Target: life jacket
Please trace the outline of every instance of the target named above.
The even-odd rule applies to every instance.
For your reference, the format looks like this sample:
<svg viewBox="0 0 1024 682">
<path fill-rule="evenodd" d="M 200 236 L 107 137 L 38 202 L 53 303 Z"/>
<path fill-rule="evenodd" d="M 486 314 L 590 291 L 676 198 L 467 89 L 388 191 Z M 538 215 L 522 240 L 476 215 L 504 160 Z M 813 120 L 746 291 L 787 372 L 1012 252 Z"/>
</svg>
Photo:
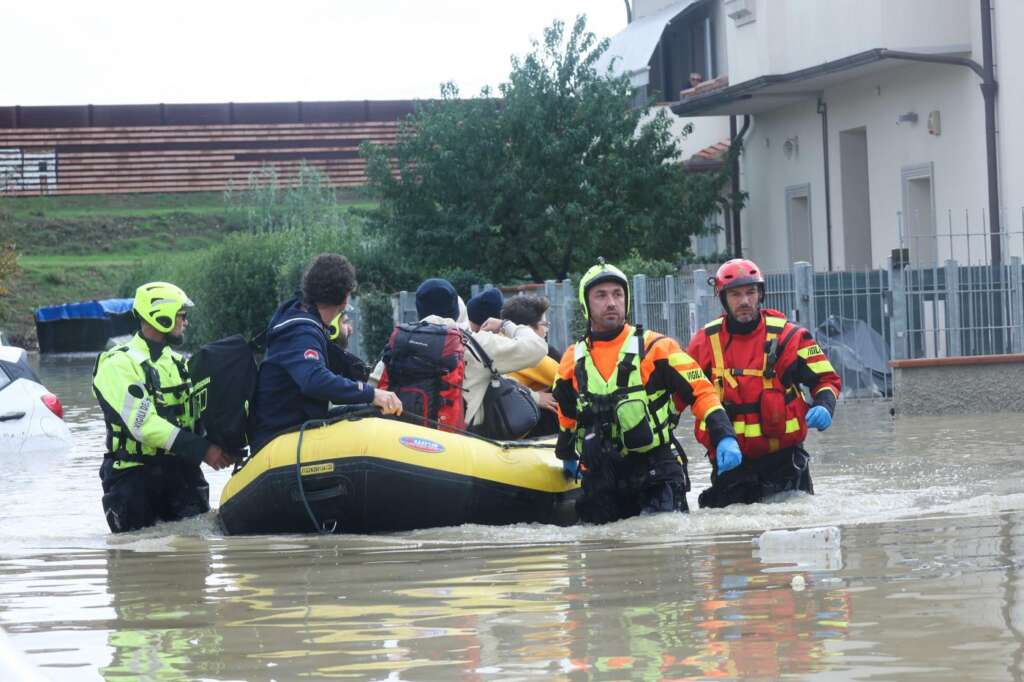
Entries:
<svg viewBox="0 0 1024 682">
<path fill-rule="evenodd" d="M 96 388 L 95 383 L 103 363 L 115 355 L 122 353 L 128 356 L 141 372 L 146 393 L 151 397 L 154 410 L 159 417 L 180 428 L 194 431 L 197 421 L 190 404 L 191 382 L 187 365 L 182 356 L 174 352 L 165 352 L 154 362 L 150 357 L 147 344 L 137 335 L 126 344 L 116 347 L 99 355 L 93 370 L 94 387 L 106 424 L 106 451 L 115 458 L 114 469 L 121 469 L 146 463 L 156 457 L 170 455 L 169 449 L 147 446 L 135 439 L 114 406 L 108 404 Z M 124 386 L 126 392 L 130 386 Z"/>
<path fill-rule="evenodd" d="M 777 311 L 765 309 L 763 332 L 756 331 L 745 335 L 731 335 L 726 348 L 722 336 L 723 317 L 710 322 L 703 327 L 712 353 L 711 379 L 717 390 L 721 401 L 732 422 L 743 456 L 755 458 L 804 442 L 807 432 L 805 417 L 808 407 L 798 386 L 784 384 L 781 377 L 789 367 L 780 365 L 780 358 L 801 328 L 790 323 Z M 707 449 L 712 450 L 710 436 L 703 421 L 695 425 L 695 436 Z"/>
<path fill-rule="evenodd" d="M 446 430 L 462 430 L 466 428 L 463 383 L 465 370 L 463 338 L 460 329 L 421 321 L 399 325 L 393 331 L 383 353 L 384 370 L 378 387 L 394 392 L 401 400 L 404 414 L 419 418 L 426 424 Z"/>
<path fill-rule="evenodd" d="M 256 352 L 265 337 L 265 333 L 248 342 L 242 335 L 234 335 L 203 345 L 188 361 L 189 372 L 193 381 L 192 396 L 192 410 L 197 419 L 201 419 L 208 439 L 228 451 L 235 452 L 241 450 L 248 444 L 247 429 L 250 406 L 256 387 L 258 371 Z"/>
<path fill-rule="evenodd" d="M 634 332 L 628 335 L 620 348 L 615 373 L 606 381 L 595 365 L 587 343 L 583 340 L 577 343 L 574 350 L 575 364 L 574 370 L 577 398 L 577 423 L 585 429 L 595 424 L 609 430 L 611 440 L 622 456 L 645 452 L 671 443 L 671 432 L 678 420 L 678 415 L 670 392 L 662 390 L 649 394 L 642 380 L 641 365 L 645 351 L 663 336 L 652 332 L 644 333 L 640 326 Z"/>
</svg>

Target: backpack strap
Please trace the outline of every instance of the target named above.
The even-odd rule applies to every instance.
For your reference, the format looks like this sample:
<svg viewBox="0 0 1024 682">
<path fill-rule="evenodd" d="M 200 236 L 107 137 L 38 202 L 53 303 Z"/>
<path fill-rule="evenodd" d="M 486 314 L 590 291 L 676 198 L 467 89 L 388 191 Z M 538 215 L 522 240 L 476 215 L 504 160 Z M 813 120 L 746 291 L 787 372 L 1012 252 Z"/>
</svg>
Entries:
<svg viewBox="0 0 1024 682">
<path fill-rule="evenodd" d="M 258 352 L 266 349 L 266 341 L 268 334 L 268 330 L 266 326 L 263 329 L 255 334 L 251 335 L 248 344 L 250 348 L 253 352 Z"/>
<path fill-rule="evenodd" d="M 494 377 L 499 377 L 498 372 L 494 369 L 492 360 L 488 354 L 483 349 L 475 338 L 470 333 L 460 329 L 460 332 L 469 349 L 477 359 L 481 361 Z"/>
</svg>

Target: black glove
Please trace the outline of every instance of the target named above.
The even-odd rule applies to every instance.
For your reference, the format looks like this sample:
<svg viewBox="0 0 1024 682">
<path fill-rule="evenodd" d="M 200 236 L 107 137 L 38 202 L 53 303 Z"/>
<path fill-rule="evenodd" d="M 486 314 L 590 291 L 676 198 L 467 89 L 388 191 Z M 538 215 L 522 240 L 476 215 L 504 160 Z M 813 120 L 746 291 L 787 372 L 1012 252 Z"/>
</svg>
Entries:
<svg viewBox="0 0 1024 682">
<path fill-rule="evenodd" d="M 555 453 L 556 457 L 563 461 L 570 460 L 577 460 L 578 456 L 575 450 L 575 436 L 574 432 L 564 430 L 559 432 L 555 447 Z"/>
</svg>

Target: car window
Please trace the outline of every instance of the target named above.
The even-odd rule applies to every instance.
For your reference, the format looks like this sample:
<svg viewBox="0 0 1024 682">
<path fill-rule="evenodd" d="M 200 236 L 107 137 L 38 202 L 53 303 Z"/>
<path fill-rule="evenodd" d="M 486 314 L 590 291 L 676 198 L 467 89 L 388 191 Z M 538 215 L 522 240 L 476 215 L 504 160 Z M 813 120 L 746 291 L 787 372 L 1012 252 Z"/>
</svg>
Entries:
<svg viewBox="0 0 1024 682">
<path fill-rule="evenodd" d="M 9 375 L 5 370 L 2 364 L 0 364 L 0 391 L 7 387 L 12 381 L 11 377 Z"/>
<path fill-rule="evenodd" d="M 37 376 L 34 371 L 28 363 L 27 355 L 23 354 L 21 358 L 16 362 L 11 362 L 0 360 L 0 369 L 6 373 L 9 381 L 13 381 L 22 378 L 27 379 L 36 383 L 40 383 Z"/>
</svg>

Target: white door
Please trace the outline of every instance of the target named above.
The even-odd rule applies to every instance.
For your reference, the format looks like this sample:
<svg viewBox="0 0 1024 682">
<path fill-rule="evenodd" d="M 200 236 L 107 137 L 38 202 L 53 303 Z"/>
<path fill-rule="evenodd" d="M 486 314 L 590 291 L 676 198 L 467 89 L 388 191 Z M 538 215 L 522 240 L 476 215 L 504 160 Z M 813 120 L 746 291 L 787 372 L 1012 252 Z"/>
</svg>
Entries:
<svg viewBox="0 0 1024 682">
<path fill-rule="evenodd" d="M 805 184 L 786 188 L 786 210 L 789 262 L 791 264 L 798 261 L 813 263 L 813 250 L 810 196 L 810 184 Z"/>
<path fill-rule="evenodd" d="M 929 268 L 939 266 L 934 203 L 933 178 L 933 164 L 927 163 L 903 168 L 901 175 L 903 188 L 902 238 L 903 246 L 909 248 L 909 258 L 912 268 Z"/>
</svg>

